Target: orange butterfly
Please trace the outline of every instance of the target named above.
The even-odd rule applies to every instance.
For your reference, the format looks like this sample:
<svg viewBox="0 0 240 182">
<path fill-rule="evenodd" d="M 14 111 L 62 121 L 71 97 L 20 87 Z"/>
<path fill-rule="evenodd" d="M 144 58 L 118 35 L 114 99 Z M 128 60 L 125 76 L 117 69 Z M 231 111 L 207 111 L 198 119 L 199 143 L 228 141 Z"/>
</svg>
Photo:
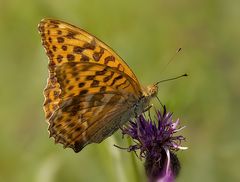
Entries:
<svg viewBox="0 0 240 182">
<path fill-rule="evenodd" d="M 45 97 L 44 108 L 46 118 L 49 123 L 49 127 L 50 137 L 54 137 L 56 143 L 61 143 L 66 147 L 72 148 L 75 152 L 79 152 L 87 145 L 91 143 L 99 143 L 115 132 L 120 127 L 129 120 L 145 111 L 149 106 L 150 99 L 157 94 L 158 88 L 156 84 L 146 87 L 141 87 L 135 75 L 126 63 L 108 46 L 94 36 L 79 28 L 59 20 L 43 19 L 39 25 L 39 29 L 42 39 L 42 43 L 45 49 L 49 59 L 49 78 L 44 93 Z"/>
</svg>

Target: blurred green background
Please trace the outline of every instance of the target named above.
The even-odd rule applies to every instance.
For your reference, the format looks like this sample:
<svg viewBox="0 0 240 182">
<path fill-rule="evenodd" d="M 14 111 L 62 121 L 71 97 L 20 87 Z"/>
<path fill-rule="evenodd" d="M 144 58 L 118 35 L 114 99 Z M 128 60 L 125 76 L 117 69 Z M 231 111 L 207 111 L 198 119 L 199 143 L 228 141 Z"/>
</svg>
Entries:
<svg viewBox="0 0 240 182">
<path fill-rule="evenodd" d="M 174 114 L 175 119 L 179 117 L 186 128 L 182 133 L 188 138 L 184 146 L 188 146 L 189 150 L 177 153 L 183 167 L 177 182 L 203 182 L 240 181 L 240 121 L 238 116 L 240 107 L 240 0 L 181 0 L 123 0 L 119 1 L 105 0 L 69 0 L 65 1 L 29 0 L 0 0 L 0 81 L 1 85 L 0 94 L 0 125 L 0 182 L 60 182 L 71 181 L 86 182 L 90 181 L 107 182 L 132 182 L 140 180 L 145 181 L 144 176 L 143 163 L 137 159 L 139 176 L 134 171 L 131 154 L 111 146 L 116 143 L 122 146 L 127 146 L 126 140 L 121 140 L 121 135 L 119 131 L 112 137 L 98 145 L 90 145 L 77 155 L 70 149 L 62 149 L 62 145 L 55 145 L 52 139 L 48 138 L 47 126 L 42 107 L 43 99 L 43 92 L 48 74 L 47 67 L 47 58 L 43 49 L 37 29 L 37 25 L 41 19 L 49 17 L 64 20 L 82 28 L 95 35 L 112 47 L 130 65 L 143 85 L 149 84 L 163 79 L 185 73 L 189 73 L 190 77 L 176 81 L 162 84 L 158 95 L 161 99 Z M 184 49 L 163 72 L 163 68 L 179 47 Z"/>
</svg>

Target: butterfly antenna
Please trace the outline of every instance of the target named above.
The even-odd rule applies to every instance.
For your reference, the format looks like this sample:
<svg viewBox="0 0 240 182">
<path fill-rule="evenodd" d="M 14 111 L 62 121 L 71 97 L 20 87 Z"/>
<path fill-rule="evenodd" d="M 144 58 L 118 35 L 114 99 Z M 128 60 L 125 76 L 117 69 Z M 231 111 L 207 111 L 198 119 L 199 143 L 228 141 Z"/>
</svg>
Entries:
<svg viewBox="0 0 240 182">
<path fill-rule="evenodd" d="M 155 85 L 158 85 L 160 83 L 169 81 L 178 79 L 183 77 L 187 77 L 189 75 L 185 73 L 185 74 L 175 77 L 167 79 L 162 80 L 157 82 Z"/>
<path fill-rule="evenodd" d="M 170 59 L 165 66 L 164 65 L 161 71 L 162 74 L 166 69 L 169 64 L 173 61 L 176 56 L 182 49 L 183 48 L 178 48 L 178 49 L 175 53 Z"/>
</svg>

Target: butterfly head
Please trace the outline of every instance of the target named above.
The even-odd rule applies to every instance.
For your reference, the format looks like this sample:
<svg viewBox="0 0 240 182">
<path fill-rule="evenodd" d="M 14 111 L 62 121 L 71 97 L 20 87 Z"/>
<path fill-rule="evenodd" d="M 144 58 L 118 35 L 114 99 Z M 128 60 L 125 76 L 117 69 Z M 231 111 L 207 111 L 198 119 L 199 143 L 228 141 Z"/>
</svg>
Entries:
<svg viewBox="0 0 240 182">
<path fill-rule="evenodd" d="M 152 84 L 154 85 L 149 85 L 146 90 L 146 96 L 151 97 L 155 97 L 156 96 L 158 92 L 158 88 L 157 84 Z"/>
</svg>

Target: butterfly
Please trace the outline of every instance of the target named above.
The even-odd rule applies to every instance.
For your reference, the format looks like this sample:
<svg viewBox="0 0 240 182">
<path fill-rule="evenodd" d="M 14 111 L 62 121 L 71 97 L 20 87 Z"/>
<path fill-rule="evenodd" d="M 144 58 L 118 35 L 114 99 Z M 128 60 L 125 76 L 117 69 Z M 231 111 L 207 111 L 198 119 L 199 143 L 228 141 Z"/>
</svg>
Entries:
<svg viewBox="0 0 240 182">
<path fill-rule="evenodd" d="M 48 66 L 49 72 L 49 76 L 44 93 L 45 98 L 44 105 L 45 117 L 49 124 L 49 129 L 50 137 L 54 138 L 56 143 L 61 143 L 65 147 L 72 148 L 75 152 L 79 152 L 87 145 L 91 143 L 99 143 L 111 135 L 120 127 L 128 121 L 144 112 L 149 106 L 150 99 L 157 95 L 158 90 L 157 83 L 146 87 L 142 87 L 137 78 L 131 69 L 111 48 L 94 36 L 75 26 L 62 21 L 51 19 L 42 19 L 38 26 L 38 29 L 41 36 L 42 42 L 49 60 Z"/>
</svg>

